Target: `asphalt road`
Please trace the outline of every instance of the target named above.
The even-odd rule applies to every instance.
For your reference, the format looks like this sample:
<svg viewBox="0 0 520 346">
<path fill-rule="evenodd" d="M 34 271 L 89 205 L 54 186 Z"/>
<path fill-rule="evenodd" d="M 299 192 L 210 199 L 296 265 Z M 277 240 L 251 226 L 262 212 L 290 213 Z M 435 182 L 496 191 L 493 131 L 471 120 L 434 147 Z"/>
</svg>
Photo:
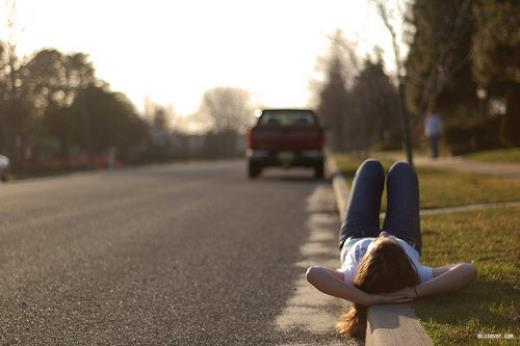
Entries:
<svg viewBox="0 0 520 346">
<path fill-rule="evenodd" d="M 248 181 L 243 161 L 227 161 L 164 165 L 21 181 L 0 185 L 0 344 L 45 345 L 164 345 L 240 345 L 314 343 L 329 343 L 336 339 L 329 335 L 314 335 L 300 329 L 281 331 L 276 328 L 275 320 L 295 290 L 294 283 L 303 270 L 294 264 L 301 260 L 300 248 L 306 241 L 308 233 L 306 201 L 320 183 L 313 181 L 311 171 L 273 171 L 256 181 Z"/>
</svg>

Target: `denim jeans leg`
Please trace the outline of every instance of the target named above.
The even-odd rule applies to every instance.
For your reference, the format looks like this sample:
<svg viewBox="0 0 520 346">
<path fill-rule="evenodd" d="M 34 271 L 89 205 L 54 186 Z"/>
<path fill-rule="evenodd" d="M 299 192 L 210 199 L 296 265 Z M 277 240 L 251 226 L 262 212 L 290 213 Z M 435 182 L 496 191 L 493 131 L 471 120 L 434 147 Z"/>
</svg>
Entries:
<svg viewBox="0 0 520 346">
<path fill-rule="evenodd" d="M 415 249 L 421 254 L 422 243 L 421 239 L 420 222 L 419 189 L 417 176 L 413 168 L 407 162 L 400 161 L 393 164 L 388 173 L 387 180 L 387 211 L 383 227 L 383 230 L 400 238 L 415 244 Z"/>
<path fill-rule="evenodd" d="M 440 136 L 436 136 L 438 135 L 434 136 L 431 136 L 428 138 L 430 143 L 431 157 L 434 158 L 438 158 L 439 154 L 439 146 Z"/>
<path fill-rule="evenodd" d="M 340 248 L 348 237 L 354 236 L 357 237 L 377 237 L 380 231 L 379 224 L 379 217 L 381 202 L 381 196 L 384 185 L 384 169 L 380 162 L 372 159 L 368 159 L 361 164 L 356 173 L 351 189 L 346 212 L 346 218 L 340 230 Z"/>
</svg>

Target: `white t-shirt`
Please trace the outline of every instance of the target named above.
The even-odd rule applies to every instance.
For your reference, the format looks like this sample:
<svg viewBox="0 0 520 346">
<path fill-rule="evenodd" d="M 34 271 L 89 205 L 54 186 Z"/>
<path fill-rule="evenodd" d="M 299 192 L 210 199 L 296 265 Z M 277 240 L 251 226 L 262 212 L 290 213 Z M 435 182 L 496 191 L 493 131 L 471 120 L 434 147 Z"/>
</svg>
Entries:
<svg viewBox="0 0 520 346">
<path fill-rule="evenodd" d="M 425 117 L 425 136 L 428 137 L 436 136 L 440 136 L 443 132 L 442 120 L 441 119 L 438 115 L 434 114 L 431 114 Z"/>
<path fill-rule="evenodd" d="M 358 268 L 360 262 L 365 253 L 371 249 L 374 243 L 377 238 L 373 237 L 365 237 L 367 238 L 352 239 L 355 241 L 348 246 L 344 246 L 341 251 L 341 268 L 338 270 L 344 274 L 344 281 L 347 283 L 352 284 L 356 275 Z M 418 252 L 405 241 L 399 238 L 390 236 L 398 242 L 405 251 L 405 252 L 411 260 L 417 270 L 421 282 L 425 282 L 433 278 L 432 267 L 425 266 L 420 263 Z"/>
</svg>

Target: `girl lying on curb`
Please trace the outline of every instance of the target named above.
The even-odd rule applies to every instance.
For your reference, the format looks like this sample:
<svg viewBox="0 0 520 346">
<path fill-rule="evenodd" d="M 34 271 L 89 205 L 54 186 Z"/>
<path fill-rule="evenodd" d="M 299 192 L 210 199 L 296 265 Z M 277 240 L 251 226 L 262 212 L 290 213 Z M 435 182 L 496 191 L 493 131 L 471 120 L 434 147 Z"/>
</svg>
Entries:
<svg viewBox="0 0 520 346">
<path fill-rule="evenodd" d="M 351 301 L 353 305 L 342 314 L 336 328 L 340 334 L 357 337 L 364 337 L 366 330 L 367 307 L 371 305 L 409 302 L 415 298 L 457 290 L 466 286 L 476 278 L 476 266 L 465 263 L 452 264 L 434 268 L 422 265 L 419 260 L 422 246 L 420 229 L 418 177 L 412 167 L 404 162 L 396 162 L 389 171 L 387 179 L 387 211 L 382 231 L 379 226 L 379 219 L 381 200 L 385 177 L 383 167 L 378 160 L 367 160 L 358 168 L 352 187 L 345 221 L 340 231 L 341 269 L 336 269 L 312 265 L 307 271 L 307 280 L 319 290 L 324 293 Z"/>
</svg>

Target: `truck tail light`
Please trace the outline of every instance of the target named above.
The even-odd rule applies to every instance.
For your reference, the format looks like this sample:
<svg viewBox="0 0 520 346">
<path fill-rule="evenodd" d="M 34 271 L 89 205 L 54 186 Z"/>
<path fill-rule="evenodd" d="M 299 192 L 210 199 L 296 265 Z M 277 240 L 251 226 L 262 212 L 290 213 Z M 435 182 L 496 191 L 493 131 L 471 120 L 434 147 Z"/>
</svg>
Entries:
<svg viewBox="0 0 520 346">
<path fill-rule="evenodd" d="M 248 128 L 246 132 L 246 143 L 248 148 L 252 148 L 254 144 L 253 133 L 253 128 Z"/>
<path fill-rule="evenodd" d="M 324 148 L 325 144 L 325 136 L 323 132 L 321 132 L 318 139 L 318 145 L 320 150 L 322 150 Z"/>
</svg>

